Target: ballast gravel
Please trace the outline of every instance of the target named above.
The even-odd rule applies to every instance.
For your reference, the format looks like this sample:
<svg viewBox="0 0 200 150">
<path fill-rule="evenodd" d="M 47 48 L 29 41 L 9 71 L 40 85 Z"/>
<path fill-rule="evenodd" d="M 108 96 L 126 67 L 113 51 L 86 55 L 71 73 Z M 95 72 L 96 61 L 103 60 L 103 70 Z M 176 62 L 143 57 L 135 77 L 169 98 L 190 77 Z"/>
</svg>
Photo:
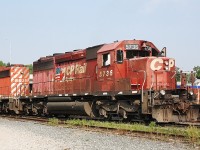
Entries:
<svg viewBox="0 0 200 150">
<path fill-rule="evenodd" d="M 69 128 L 59 127 L 44 125 L 32 122 L 25 122 L 3 119 L 5 118 L 0 118 L 0 150 L 177 150 L 192 149 L 190 146 L 179 143 L 168 142 L 149 140 L 149 139 L 117 135 L 102 133 L 87 131 L 80 129 L 73 129 Z"/>
</svg>

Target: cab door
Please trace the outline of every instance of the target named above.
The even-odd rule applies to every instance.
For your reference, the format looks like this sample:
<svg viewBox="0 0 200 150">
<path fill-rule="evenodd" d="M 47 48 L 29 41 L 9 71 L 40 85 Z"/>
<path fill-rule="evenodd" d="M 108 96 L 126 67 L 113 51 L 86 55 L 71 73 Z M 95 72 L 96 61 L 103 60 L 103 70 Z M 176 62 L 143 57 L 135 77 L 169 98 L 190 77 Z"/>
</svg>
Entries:
<svg viewBox="0 0 200 150">
<path fill-rule="evenodd" d="M 99 92 L 100 95 L 110 95 L 115 90 L 114 85 L 114 50 L 112 51 L 108 51 L 101 53 L 98 54 L 97 63 L 98 64 L 97 67 L 97 88 Z"/>
</svg>

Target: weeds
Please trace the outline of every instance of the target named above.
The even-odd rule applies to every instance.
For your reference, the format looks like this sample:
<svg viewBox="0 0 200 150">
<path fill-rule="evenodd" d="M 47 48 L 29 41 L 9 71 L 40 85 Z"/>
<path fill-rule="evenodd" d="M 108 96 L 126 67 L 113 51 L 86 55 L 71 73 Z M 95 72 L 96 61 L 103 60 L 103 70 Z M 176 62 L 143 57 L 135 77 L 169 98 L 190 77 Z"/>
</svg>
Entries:
<svg viewBox="0 0 200 150">
<path fill-rule="evenodd" d="M 48 122 L 49 125 L 55 126 L 59 124 L 59 120 L 56 118 L 50 118 Z"/>
<path fill-rule="evenodd" d="M 187 129 L 185 131 L 185 135 L 190 141 L 195 142 L 199 142 L 200 140 L 200 131 L 197 127 L 191 126 L 187 127 Z"/>
<path fill-rule="evenodd" d="M 179 136 L 183 137 L 187 139 L 191 142 L 199 142 L 200 138 L 200 129 L 197 128 L 192 126 L 184 128 L 170 127 L 162 127 L 155 124 L 157 123 L 153 122 L 152 122 L 147 126 L 143 124 L 137 123 L 128 123 L 130 124 L 111 122 L 106 122 L 90 120 L 85 120 L 74 119 L 70 120 L 66 120 L 65 124 L 70 125 L 80 126 L 93 127 L 101 127 L 105 128 L 122 130 L 131 131 L 143 132 L 150 133 L 158 134 L 168 138 L 170 136 L 181 137 Z"/>
</svg>

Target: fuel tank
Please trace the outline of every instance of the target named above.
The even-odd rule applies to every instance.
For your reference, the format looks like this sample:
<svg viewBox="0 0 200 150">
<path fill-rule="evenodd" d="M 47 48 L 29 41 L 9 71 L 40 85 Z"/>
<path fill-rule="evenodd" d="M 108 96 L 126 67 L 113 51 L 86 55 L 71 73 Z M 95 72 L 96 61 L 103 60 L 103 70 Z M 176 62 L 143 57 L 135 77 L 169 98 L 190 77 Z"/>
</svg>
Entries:
<svg viewBox="0 0 200 150">
<path fill-rule="evenodd" d="M 47 105 L 47 112 L 50 114 L 72 115 L 76 115 L 85 116 L 95 117 L 96 115 L 95 107 L 94 107 L 92 102 L 82 102 L 77 101 L 73 102 L 48 102 Z"/>
</svg>

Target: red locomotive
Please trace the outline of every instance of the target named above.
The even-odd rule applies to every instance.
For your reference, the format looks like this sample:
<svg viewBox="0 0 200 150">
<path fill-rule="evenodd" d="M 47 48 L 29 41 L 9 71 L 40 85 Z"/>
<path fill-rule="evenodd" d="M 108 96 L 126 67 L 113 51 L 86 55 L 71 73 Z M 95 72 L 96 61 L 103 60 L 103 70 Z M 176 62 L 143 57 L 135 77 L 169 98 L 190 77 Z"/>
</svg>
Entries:
<svg viewBox="0 0 200 150">
<path fill-rule="evenodd" d="M 109 118 L 117 116 L 124 119 L 137 120 L 149 120 L 153 119 L 159 122 L 183 122 L 197 121 L 199 118 L 199 110 L 200 106 L 192 93 L 182 86 L 179 90 L 176 87 L 176 81 L 175 60 L 165 56 L 165 49 L 159 51 L 152 42 L 140 40 L 125 40 L 108 44 L 104 44 L 61 54 L 56 54 L 52 56 L 41 58 L 33 63 L 33 88 L 31 94 L 27 95 L 23 93 L 15 98 L 20 100 L 21 107 L 27 113 L 40 114 L 67 115 L 86 115 L 92 117 L 100 117 Z M 1 110 L 4 111 L 4 105 L 10 106 L 12 103 L 1 98 Z"/>
<path fill-rule="evenodd" d="M 14 111 L 17 113 L 23 112 L 24 111 L 22 106 L 21 103 L 23 103 L 23 99 L 20 99 L 21 96 L 25 96 L 29 94 L 29 69 L 23 65 L 11 65 L 13 66 L 5 67 L 0 67 L 0 110 L 7 113 L 10 111 Z"/>
</svg>

